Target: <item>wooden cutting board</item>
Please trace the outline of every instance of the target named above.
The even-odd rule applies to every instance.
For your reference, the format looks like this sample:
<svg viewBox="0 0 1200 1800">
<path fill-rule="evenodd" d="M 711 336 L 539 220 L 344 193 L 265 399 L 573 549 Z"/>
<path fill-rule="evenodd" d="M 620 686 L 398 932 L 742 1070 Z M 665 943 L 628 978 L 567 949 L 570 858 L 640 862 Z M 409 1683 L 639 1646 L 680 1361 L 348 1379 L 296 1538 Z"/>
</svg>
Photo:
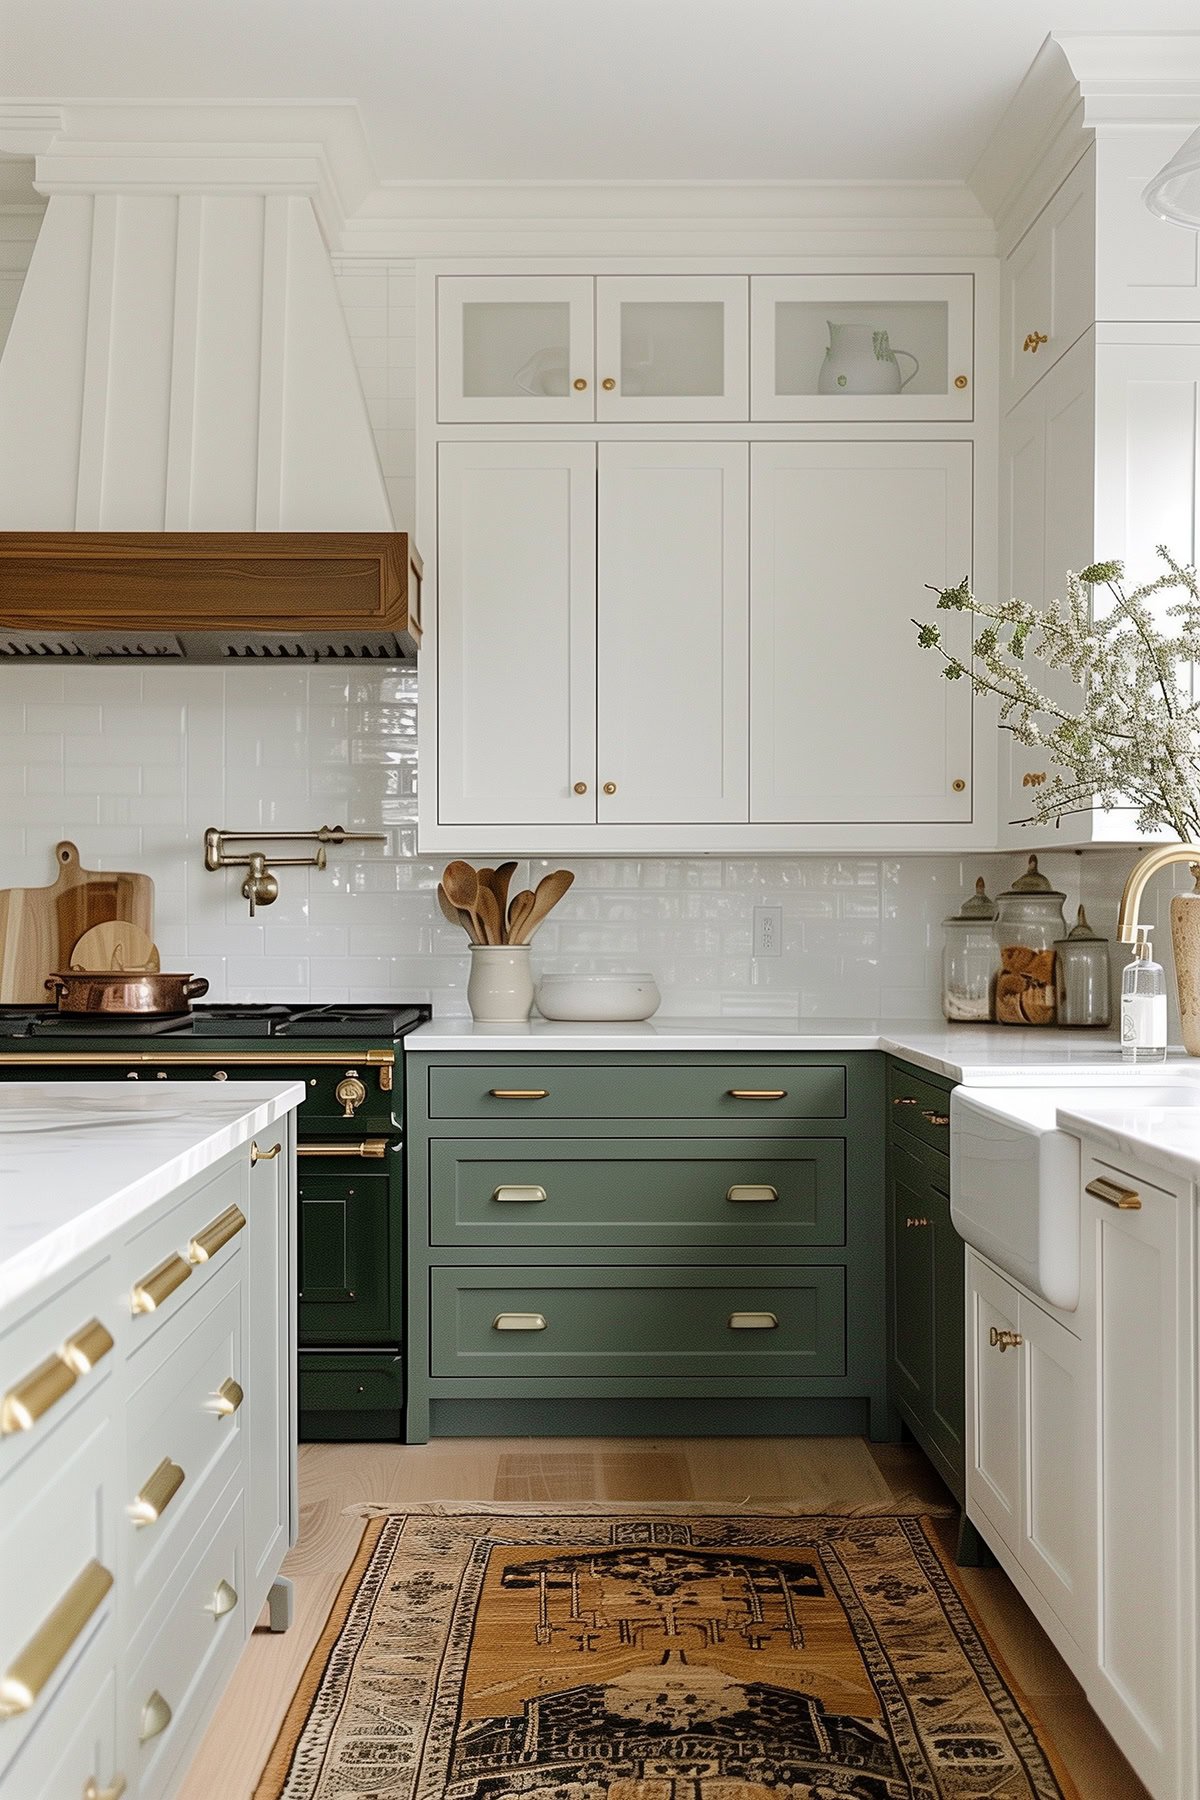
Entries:
<svg viewBox="0 0 1200 1800">
<path fill-rule="evenodd" d="M 0 889 L 0 1004 L 46 1004 L 49 998 L 43 985 L 50 972 L 69 969 L 71 952 L 84 933 L 95 925 L 125 918 L 153 937 L 153 880 L 140 873 L 84 870 L 75 844 L 63 840 L 56 846 L 57 878 L 50 887 Z"/>
</svg>

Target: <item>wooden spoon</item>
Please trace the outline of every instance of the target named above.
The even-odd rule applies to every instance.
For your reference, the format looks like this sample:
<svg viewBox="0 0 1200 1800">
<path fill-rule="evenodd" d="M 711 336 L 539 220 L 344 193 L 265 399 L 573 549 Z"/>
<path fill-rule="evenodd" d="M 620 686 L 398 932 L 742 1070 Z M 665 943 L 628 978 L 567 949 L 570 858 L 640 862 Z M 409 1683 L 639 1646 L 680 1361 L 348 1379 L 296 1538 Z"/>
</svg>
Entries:
<svg viewBox="0 0 1200 1800">
<path fill-rule="evenodd" d="M 443 886 L 439 881 L 437 889 L 438 900 L 442 913 L 449 922 L 462 928 L 472 942 L 479 942 L 476 932 L 473 916 L 465 911 L 452 905 Z"/>
<path fill-rule="evenodd" d="M 506 918 L 509 887 L 517 866 L 516 860 L 504 862 L 493 870 L 479 870 L 481 883 L 486 873 L 487 879 L 486 884 L 495 896 L 497 902 L 500 930 L 499 943 L 507 942 Z"/>
<path fill-rule="evenodd" d="M 535 897 L 531 890 L 526 889 L 518 892 L 513 898 L 508 908 L 507 923 L 507 941 L 511 944 L 520 941 L 517 933 L 527 918 Z"/>
<path fill-rule="evenodd" d="M 496 896 L 490 886 L 481 885 L 478 890 L 476 906 L 476 915 L 483 929 L 485 941 L 488 945 L 499 946 L 503 941 L 502 922 Z"/>
<path fill-rule="evenodd" d="M 464 860 L 454 860 L 445 867 L 442 880 L 450 904 L 469 914 L 473 920 L 477 941 L 486 943 L 487 939 L 478 912 L 479 879 L 476 870 Z"/>
<path fill-rule="evenodd" d="M 514 937 L 510 930 L 510 942 L 527 943 L 548 914 L 569 889 L 574 880 L 574 874 L 566 870 L 557 870 L 545 876 L 539 884 L 534 897 L 534 901 L 519 929 L 518 935 Z"/>
</svg>

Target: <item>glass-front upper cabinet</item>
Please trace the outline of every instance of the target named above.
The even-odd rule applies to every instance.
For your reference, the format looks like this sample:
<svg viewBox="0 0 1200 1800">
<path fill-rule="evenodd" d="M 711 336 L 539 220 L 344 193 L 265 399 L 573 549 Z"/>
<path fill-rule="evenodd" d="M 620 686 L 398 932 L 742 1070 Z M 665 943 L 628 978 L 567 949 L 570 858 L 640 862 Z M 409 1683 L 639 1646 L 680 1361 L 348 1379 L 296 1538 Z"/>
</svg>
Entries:
<svg viewBox="0 0 1200 1800">
<path fill-rule="evenodd" d="M 594 417 L 593 278 L 589 276 L 539 276 L 441 277 L 438 286 L 438 415 L 446 422 L 544 423 L 592 421 Z"/>
<path fill-rule="evenodd" d="M 973 416 L 973 276 L 826 276 L 751 277 L 752 364 L 751 417 L 760 420 L 875 422 L 923 420 L 970 420 Z"/>
<path fill-rule="evenodd" d="M 748 282 L 746 277 L 598 277 L 596 284 L 596 416 L 598 420 L 659 422 L 745 420 L 748 415 Z"/>
</svg>

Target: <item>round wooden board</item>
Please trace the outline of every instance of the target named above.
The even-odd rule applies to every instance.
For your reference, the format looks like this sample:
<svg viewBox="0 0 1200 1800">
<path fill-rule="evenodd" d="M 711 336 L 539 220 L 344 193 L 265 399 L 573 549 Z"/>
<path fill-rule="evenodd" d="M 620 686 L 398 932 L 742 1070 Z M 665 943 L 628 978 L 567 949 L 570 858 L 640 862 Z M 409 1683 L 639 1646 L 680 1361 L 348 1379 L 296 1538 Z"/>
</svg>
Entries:
<svg viewBox="0 0 1200 1800">
<path fill-rule="evenodd" d="M 128 921 L 119 919 L 100 923 L 85 931 L 75 945 L 70 955 L 69 968 L 74 971 L 146 970 L 157 973 L 160 969 L 159 952 L 149 935 L 138 926 Z"/>
</svg>

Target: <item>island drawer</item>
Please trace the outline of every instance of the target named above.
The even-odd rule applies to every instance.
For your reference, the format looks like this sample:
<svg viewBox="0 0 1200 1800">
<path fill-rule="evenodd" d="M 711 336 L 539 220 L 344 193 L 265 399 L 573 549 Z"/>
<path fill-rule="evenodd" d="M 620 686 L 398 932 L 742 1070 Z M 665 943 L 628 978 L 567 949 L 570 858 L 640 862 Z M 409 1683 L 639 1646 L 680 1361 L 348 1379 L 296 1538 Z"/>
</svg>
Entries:
<svg viewBox="0 0 1200 1800">
<path fill-rule="evenodd" d="M 139 1618 L 145 1612 L 147 1594 L 156 1593 L 187 1535 L 241 1464 L 245 1366 L 242 1342 L 244 1256 L 239 1251 L 195 1300 L 164 1327 L 152 1365 L 141 1358 L 131 1373 L 146 1372 L 130 1392 L 128 1403 L 125 1497 L 130 1552 L 127 1565 L 133 1580 Z"/>
<path fill-rule="evenodd" d="M 0 1333 L 0 1483 L 34 1449 L 49 1437 L 77 1407 L 107 1384 L 121 1353 L 119 1340 L 129 1318 L 122 1318 L 112 1262 L 105 1256 L 49 1294 L 44 1292 L 31 1309 Z"/>
<path fill-rule="evenodd" d="M 706 1378 L 743 1375 L 749 1378 L 839 1376 L 845 1371 L 845 1270 L 839 1265 L 778 1268 L 749 1266 L 734 1273 L 722 1268 L 431 1268 L 431 1372 L 434 1377 Z"/>
<path fill-rule="evenodd" d="M 132 1356 L 136 1358 L 160 1329 L 207 1286 L 215 1273 L 233 1257 L 244 1242 L 247 1219 L 250 1148 L 243 1146 L 213 1173 L 182 1191 L 176 1204 L 155 1213 L 150 1222 L 128 1241 L 125 1253 L 125 1298 L 133 1322 L 127 1338 Z M 284 1136 L 282 1124 L 276 1129 Z"/>
<path fill-rule="evenodd" d="M 888 1078 L 887 1109 L 890 1126 L 947 1155 L 950 1147 L 949 1116 L 949 1086 L 913 1073 L 905 1066 L 899 1066 L 893 1062 L 889 1065 Z"/>
<path fill-rule="evenodd" d="M 842 1119 L 846 1112 L 846 1080 L 844 1066 L 739 1059 L 716 1063 L 673 1064 L 655 1057 L 636 1064 L 603 1065 L 559 1055 L 536 1060 L 515 1055 L 495 1061 L 429 1067 L 428 1107 L 430 1119 L 496 1120 L 569 1119 L 622 1122 L 627 1120 L 696 1119 L 772 1131 L 780 1120 Z"/>
<path fill-rule="evenodd" d="M 116 1680 L 112 1632 L 102 1632 L 84 1652 L 0 1785 L 17 1800 L 73 1800 L 110 1791 L 120 1768 L 116 1748 Z"/>
<path fill-rule="evenodd" d="M 794 1137 L 783 1139 L 499 1139 L 434 1139 L 430 1145 L 431 1242 L 440 1245 L 669 1245 L 673 1244 L 834 1245 L 845 1241 L 845 1140 Z"/>
</svg>

